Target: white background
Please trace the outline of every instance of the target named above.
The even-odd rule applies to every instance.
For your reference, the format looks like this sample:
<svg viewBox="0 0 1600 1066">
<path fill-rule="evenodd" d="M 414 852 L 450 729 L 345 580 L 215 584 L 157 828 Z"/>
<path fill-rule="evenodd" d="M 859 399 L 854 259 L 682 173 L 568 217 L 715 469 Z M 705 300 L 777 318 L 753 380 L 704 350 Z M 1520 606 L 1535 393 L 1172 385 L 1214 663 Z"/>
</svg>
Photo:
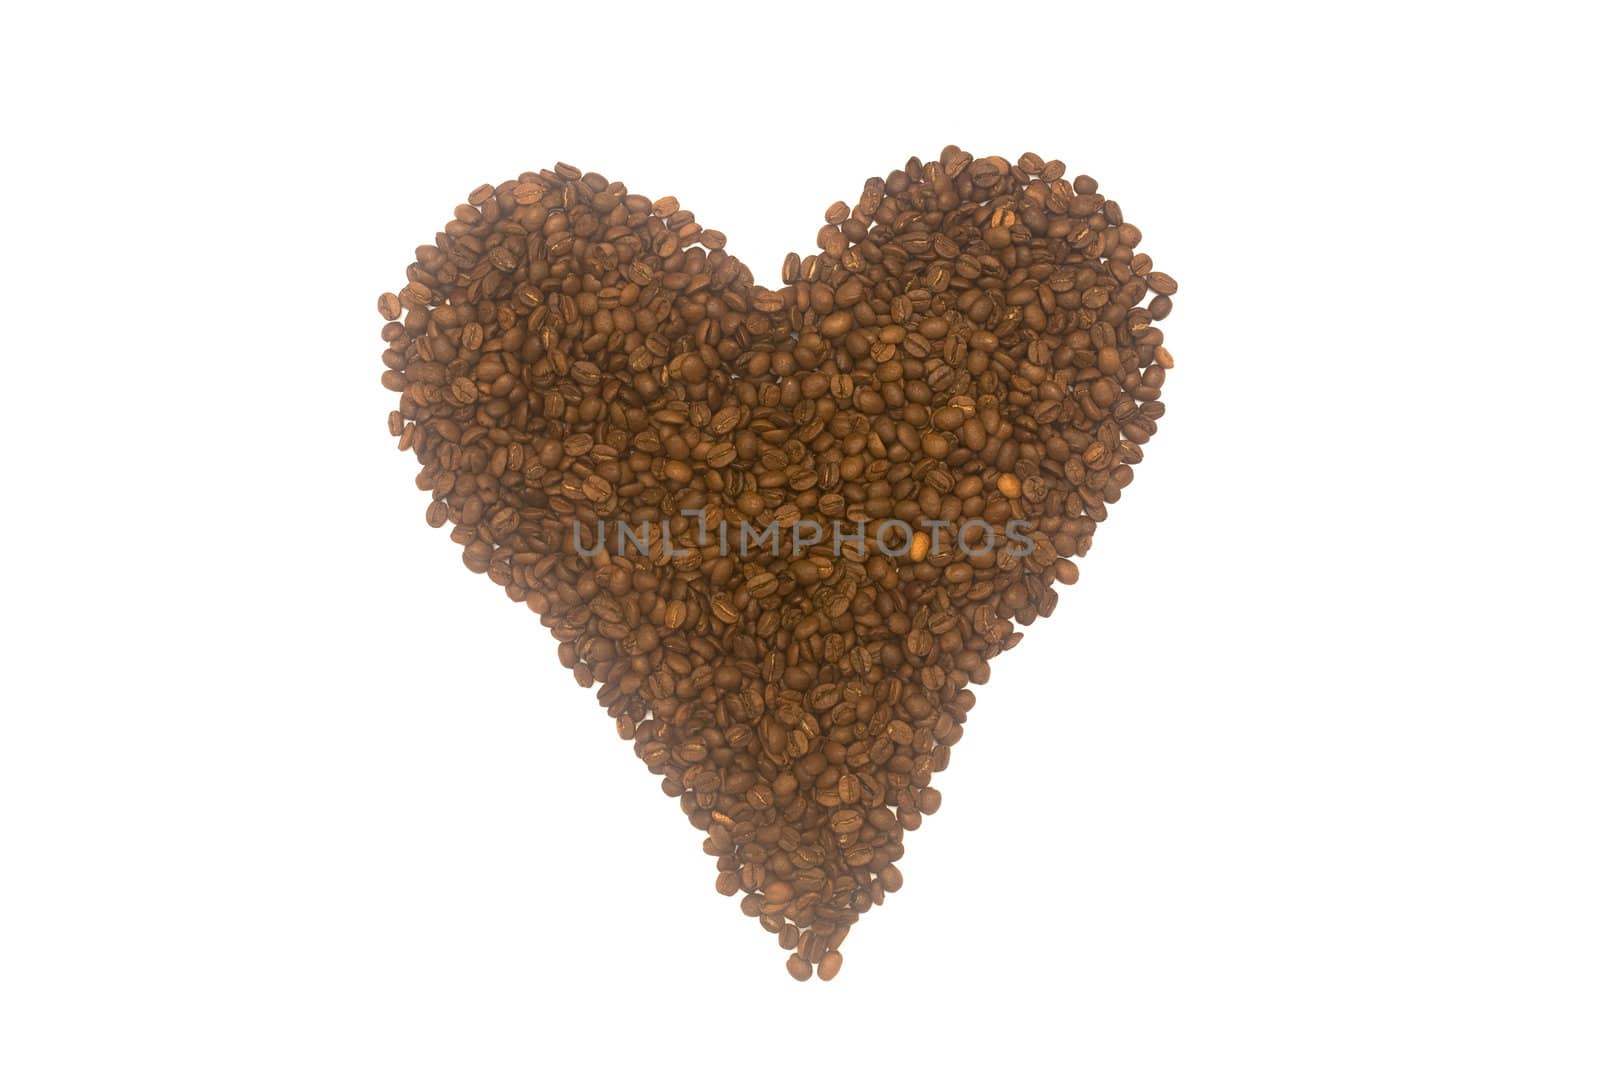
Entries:
<svg viewBox="0 0 1600 1066">
<path fill-rule="evenodd" d="M 0 1061 L 51 1063 L 887 1062 L 1590 1064 L 1600 1060 L 1594 495 L 1596 176 L 1591 158 L 1594 81 L 1581 27 L 1549 5 L 1270 5 L 1258 9 L 1044 4 L 650 7 L 479 5 L 99 7 L 8 15 L 0 74 L 4 84 L 4 715 L 0 731 Z M 1058 612 L 997 663 L 941 785 L 945 808 L 907 841 L 906 888 L 854 929 L 838 981 L 794 984 L 772 939 L 717 893 L 696 834 L 557 661 L 549 633 L 460 562 L 386 430 L 375 301 L 474 186 L 567 160 L 655 197 L 673 193 L 771 285 L 786 250 L 808 251 L 827 204 L 952 141 L 979 154 L 1036 152 L 1097 176 L 1181 287 L 1169 320 L 1168 418 Z"/>
</svg>

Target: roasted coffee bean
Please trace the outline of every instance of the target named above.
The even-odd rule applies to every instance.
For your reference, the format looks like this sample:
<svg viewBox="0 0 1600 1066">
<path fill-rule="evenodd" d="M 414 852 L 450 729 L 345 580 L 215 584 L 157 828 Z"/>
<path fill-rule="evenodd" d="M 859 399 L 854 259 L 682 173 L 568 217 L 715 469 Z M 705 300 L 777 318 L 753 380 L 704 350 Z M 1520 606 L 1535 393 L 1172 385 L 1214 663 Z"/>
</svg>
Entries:
<svg viewBox="0 0 1600 1066">
<path fill-rule="evenodd" d="M 1177 283 L 1167 274 L 1160 272 L 1151 272 L 1145 276 L 1145 281 L 1150 290 L 1164 297 L 1169 297 L 1177 292 Z"/>
<path fill-rule="evenodd" d="M 447 526 L 464 562 L 535 613 L 556 639 L 558 661 L 596 696 L 666 794 L 676 798 L 716 864 L 715 886 L 776 937 L 796 980 L 837 977 L 843 940 L 859 916 L 902 888 L 903 838 L 943 803 L 932 781 L 947 764 L 993 658 L 1022 638 L 1020 627 L 1049 614 L 1155 435 L 1172 358 L 1161 329 L 1178 290 L 1095 180 L 1031 152 L 1012 162 L 948 147 L 929 163 L 916 160 L 826 208 L 814 252 L 784 257 L 779 290 L 769 290 L 673 197 L 651 200 L 566 163 L 474 189 L 379 304 L 384 388 L 398 394 L 386 428 L 416 458 L 430 526 Z"/>
</svg>

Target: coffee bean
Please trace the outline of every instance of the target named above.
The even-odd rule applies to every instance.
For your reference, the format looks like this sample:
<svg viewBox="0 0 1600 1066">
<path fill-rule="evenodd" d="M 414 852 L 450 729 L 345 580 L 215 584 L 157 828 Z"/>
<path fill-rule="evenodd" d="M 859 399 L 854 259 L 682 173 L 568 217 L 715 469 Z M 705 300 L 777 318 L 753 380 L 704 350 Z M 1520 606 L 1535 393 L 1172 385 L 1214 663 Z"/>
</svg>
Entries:
<svg viewBox="0 0 1600 1066">
<path fill-rule="evenodd" d="M 832 313 L 823 318 L 818 327 L 819 332 L 826 338 L 835 339 L 841 337 L 851 329 L 854 323 L 853 316 L 846 311 L 840 310 Z"/>
<path fill-rule="evenodd" d="M 863 822 L 862 816 L 858 811 L 847 809 L 835 811 L 830 820 L 830 824 L 833 831 L 838 834 L 845 835 L 856 833 L 862 828 Z"/>
<path fill-rule="evenodd" d="M 1151 272 L 1144 277 L 1151 291 L 1165 297 L 1175 294 L 1177 290 L 1177 283 L 1167 274 L 1160 272 Z"/>
<path fill-rule="evenodd" d="M 1021 640 L 1020 627 L 1050 614 L 1155 434 L 1171 358 L 1161 331 L 1178 285 L 1155 268 L 1140 232 L 1086 175 L 1067 182 L 1065 164 L 1028 152 L 1013 162 L 948 146 L 930 163 L 915 160 L 827 208 L 814 253 L 783 258 L 780 289 L 769 290 L 673 197 L 651 200 L 566 163 L 473 190 L 407 270 L 403 287 L 381 296 L 382 386 L 398 395 L 387 429 L 417 460 L 429 525 L 449 528 L 464 562 L 535 613 L 557 639 L 557 660 L 596 696 L 666 794 L 676 798 L 717 866 L 715 886 L 776 937 L 797 980 L 838 975 L 843 939 L 860 916 L 902 888 L 903 838 L 943 803 L 932 781 L 946 766 L 994 657 Z"/>
</svg>

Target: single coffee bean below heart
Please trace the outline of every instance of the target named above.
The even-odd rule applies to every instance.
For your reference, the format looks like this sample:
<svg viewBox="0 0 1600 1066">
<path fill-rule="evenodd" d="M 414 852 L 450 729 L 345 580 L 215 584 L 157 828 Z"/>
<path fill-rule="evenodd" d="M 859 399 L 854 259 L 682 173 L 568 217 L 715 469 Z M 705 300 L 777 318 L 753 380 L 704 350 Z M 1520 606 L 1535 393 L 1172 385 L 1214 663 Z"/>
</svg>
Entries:
<svg viewBox="0 0 1600 1066">
<path fill-rule="evenodd" d="M 1068 180 L 1061 161 L 977 157 L 954 147 L 866 182 L 855 202 L 827 207 L 814 254 L 783 259 L 780 288 L 768 289 L 672 196 L 653 200 L 566 163 L 474 190 L 406 271 L 406 285 L 381 297 L 384 385 L 400 395 L 387 428 L 418 459 L 430 526 L 448 525 L 466 564 L 532 610 L 557 639 L 558 659 L 598 700 L 702 837 L 717 866 L 716 886 L 776 937 L 796 980 L 838 975 L 844 938 L 861 915 L 901 888 L 904 835 L 942 807 L 931 778 L 946 767 L 994 657 L 1021 641 L 1020 627 L 1052 612 L 1100 523 L 1128 485 L 1164 410 L 1160 395 L 1172 360 L 1157 322 L 1169 315 L 1177 284 L 1138 249 L 1143 236 L 1087 175 Z"/>
</svg>

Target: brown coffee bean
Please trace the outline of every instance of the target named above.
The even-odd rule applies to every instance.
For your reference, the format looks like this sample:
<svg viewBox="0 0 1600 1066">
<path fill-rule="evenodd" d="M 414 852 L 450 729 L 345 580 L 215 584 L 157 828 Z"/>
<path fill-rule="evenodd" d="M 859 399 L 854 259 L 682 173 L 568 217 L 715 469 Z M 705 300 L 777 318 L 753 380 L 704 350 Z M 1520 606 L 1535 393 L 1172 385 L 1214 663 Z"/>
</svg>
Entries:
<svg viewBox="0 0 1600 1066">
<path fill-rule="evenodd" d="M 817 967 L 816 974 L 822 981 L 830 981 L 837 976 L 842 967 L 843 959 L 842 954 L 836 950 L 830 950 L 825 953 Z"/>
<path fill-rule="evenodd" d="M 1150 290 L 1162 296 L 1171 296 L 1177 292 L 1177 283 L 1167 274 L 1160 272 L 1151 272 L 1145 276 L 1145 281 Z"/>
<path fill-rule="evenodd" d="M 831 339 L 836 339 L 846 334 L 854 324 L 853 316 L 848 312 L 841 310 L 827 315 L 820 323 L 818 328 L 823 337 Z"/>
<path fill-rule="evenodd" d="M 863 820 L 859 812 L 851 809 L 842 809 L 835 812 L 830 819 L 830 824 L 834 832 L 841 835 L 846 835 L 859 832 L 863 824 Z"/>
<path fill-rule="evenodd" d="M 806 961 L 799 953 L 791 955 L 786 963 L 786 967 L 791 977 L 798 981 L 807 981 L 812 975 L 812 964 Z"/>
</svg>

